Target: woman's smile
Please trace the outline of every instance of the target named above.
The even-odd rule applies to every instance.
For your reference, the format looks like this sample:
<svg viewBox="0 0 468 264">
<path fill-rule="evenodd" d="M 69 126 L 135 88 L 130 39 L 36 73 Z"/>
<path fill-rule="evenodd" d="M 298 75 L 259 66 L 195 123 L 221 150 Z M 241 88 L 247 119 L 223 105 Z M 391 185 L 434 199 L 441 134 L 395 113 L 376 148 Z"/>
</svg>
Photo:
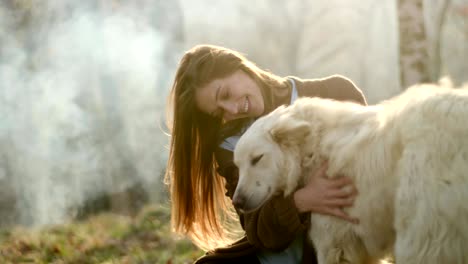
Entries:
<svg viewBox="0 0 468 264">
<path fill-rule="evenodd" d="M 249 105 L 248 96 L 246 96 L 245 99 L 245 101 L 242 113 L 245 114 L 247 114 L 249 109 Z"/>
</svg>

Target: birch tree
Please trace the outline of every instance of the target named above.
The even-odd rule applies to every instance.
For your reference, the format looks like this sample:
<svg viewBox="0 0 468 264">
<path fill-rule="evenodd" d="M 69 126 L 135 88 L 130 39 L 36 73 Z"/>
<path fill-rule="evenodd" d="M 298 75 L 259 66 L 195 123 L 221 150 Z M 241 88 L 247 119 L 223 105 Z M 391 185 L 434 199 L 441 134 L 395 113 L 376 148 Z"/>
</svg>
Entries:
<svg viewBox="0 0 468 264">
<path fill-rule="evenodd" d="M 400 69 L 401 87 L 404 89 L 413 84 L 430 81 L 429 72 L 429 67 L 428 44 L 425 27 L 423 10 L 423 0 L 398 0 L 398 7 L 399 33 Z"/>
</svg>

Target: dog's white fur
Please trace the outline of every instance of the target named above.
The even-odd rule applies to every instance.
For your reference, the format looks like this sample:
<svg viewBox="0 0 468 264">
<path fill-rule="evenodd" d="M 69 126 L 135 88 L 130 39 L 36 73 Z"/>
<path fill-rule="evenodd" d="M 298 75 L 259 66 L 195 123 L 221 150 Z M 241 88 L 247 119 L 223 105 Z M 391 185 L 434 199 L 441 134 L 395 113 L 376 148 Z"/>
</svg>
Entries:
<svg viewBox="0 0 468 264">
<path fill-rule="evenodd" d="M 352 178 L 359 192 L 352 207 L 345 209 L 347 213 L 359 219 L 360 224 L 352 224 L 338 218 L 319 214 L 311 214 L 310 237 L 317 251 L 319 263 L 375 263 L 387 254 L 394 254 L 396 263 L 468 263 L 468 89 L 452 89 L 442 85 L 418 85 L 407 90 L 398 96 L 374 106 L 363 106 L 356 104 L 316 98 L 300 98 L 290 107 L 282 107 L 259 119 L 246 131 L 237 144 L 234 154 L 234 160 L 239 169 L 239 181 L 233 200 L 244 200 L 244 211 L 255 210 L 274 194 L 281 193 L 287 196 L 308 180 L 307 178 L 325 159 L 329 160 L 329 168 L 327 172 L 330 177 L 345 175 Z"/>
</svg>

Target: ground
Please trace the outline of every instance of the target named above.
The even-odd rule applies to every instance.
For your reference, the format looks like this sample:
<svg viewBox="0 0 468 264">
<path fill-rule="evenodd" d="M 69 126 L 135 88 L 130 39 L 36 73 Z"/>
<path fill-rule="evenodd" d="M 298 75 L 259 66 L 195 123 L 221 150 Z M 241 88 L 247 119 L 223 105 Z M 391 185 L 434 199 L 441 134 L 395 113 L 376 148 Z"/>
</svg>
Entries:
<svg viewBox="0 0 468 264">
<path fill-rule="evenodd" d="M 190 263 L 202 254 L 191 242 L 185 239 L 177 238 L 170 232 L 169 223 L 170 218 L 169 209 L 162 206 L 148 206 L 135 217 L 124 216 L 108 213 L 97 215 L 82 221 L 47 227 L 36 230 L 17 227 L 12 229 L 0 231 L 0 263 L 41 263 L 80 264 L 103 263 L 126 263 L 131 264 L 146 263 L 167 264 Z"/>
</svg>

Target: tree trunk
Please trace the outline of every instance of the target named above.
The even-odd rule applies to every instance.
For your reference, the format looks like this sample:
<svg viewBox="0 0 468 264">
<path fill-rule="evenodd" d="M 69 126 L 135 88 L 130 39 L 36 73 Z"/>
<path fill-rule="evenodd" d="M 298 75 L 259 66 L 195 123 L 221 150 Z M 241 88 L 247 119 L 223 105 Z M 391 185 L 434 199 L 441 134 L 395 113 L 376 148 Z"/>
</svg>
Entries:
<svg viewBox="0 0 468 264">
<path fill-rule="evenodd" d="M 409 86 L 418 83 L 430 81 L 428 63 L 429 65 L 428 47 L 428 43 L 424 24 L 423 1 L 421 0 L 398 0 L 399 29 L 400 35 L 399 45 L 400 55 L 400 75 L 402 88 L 405 89 Z"/>
</svg>

